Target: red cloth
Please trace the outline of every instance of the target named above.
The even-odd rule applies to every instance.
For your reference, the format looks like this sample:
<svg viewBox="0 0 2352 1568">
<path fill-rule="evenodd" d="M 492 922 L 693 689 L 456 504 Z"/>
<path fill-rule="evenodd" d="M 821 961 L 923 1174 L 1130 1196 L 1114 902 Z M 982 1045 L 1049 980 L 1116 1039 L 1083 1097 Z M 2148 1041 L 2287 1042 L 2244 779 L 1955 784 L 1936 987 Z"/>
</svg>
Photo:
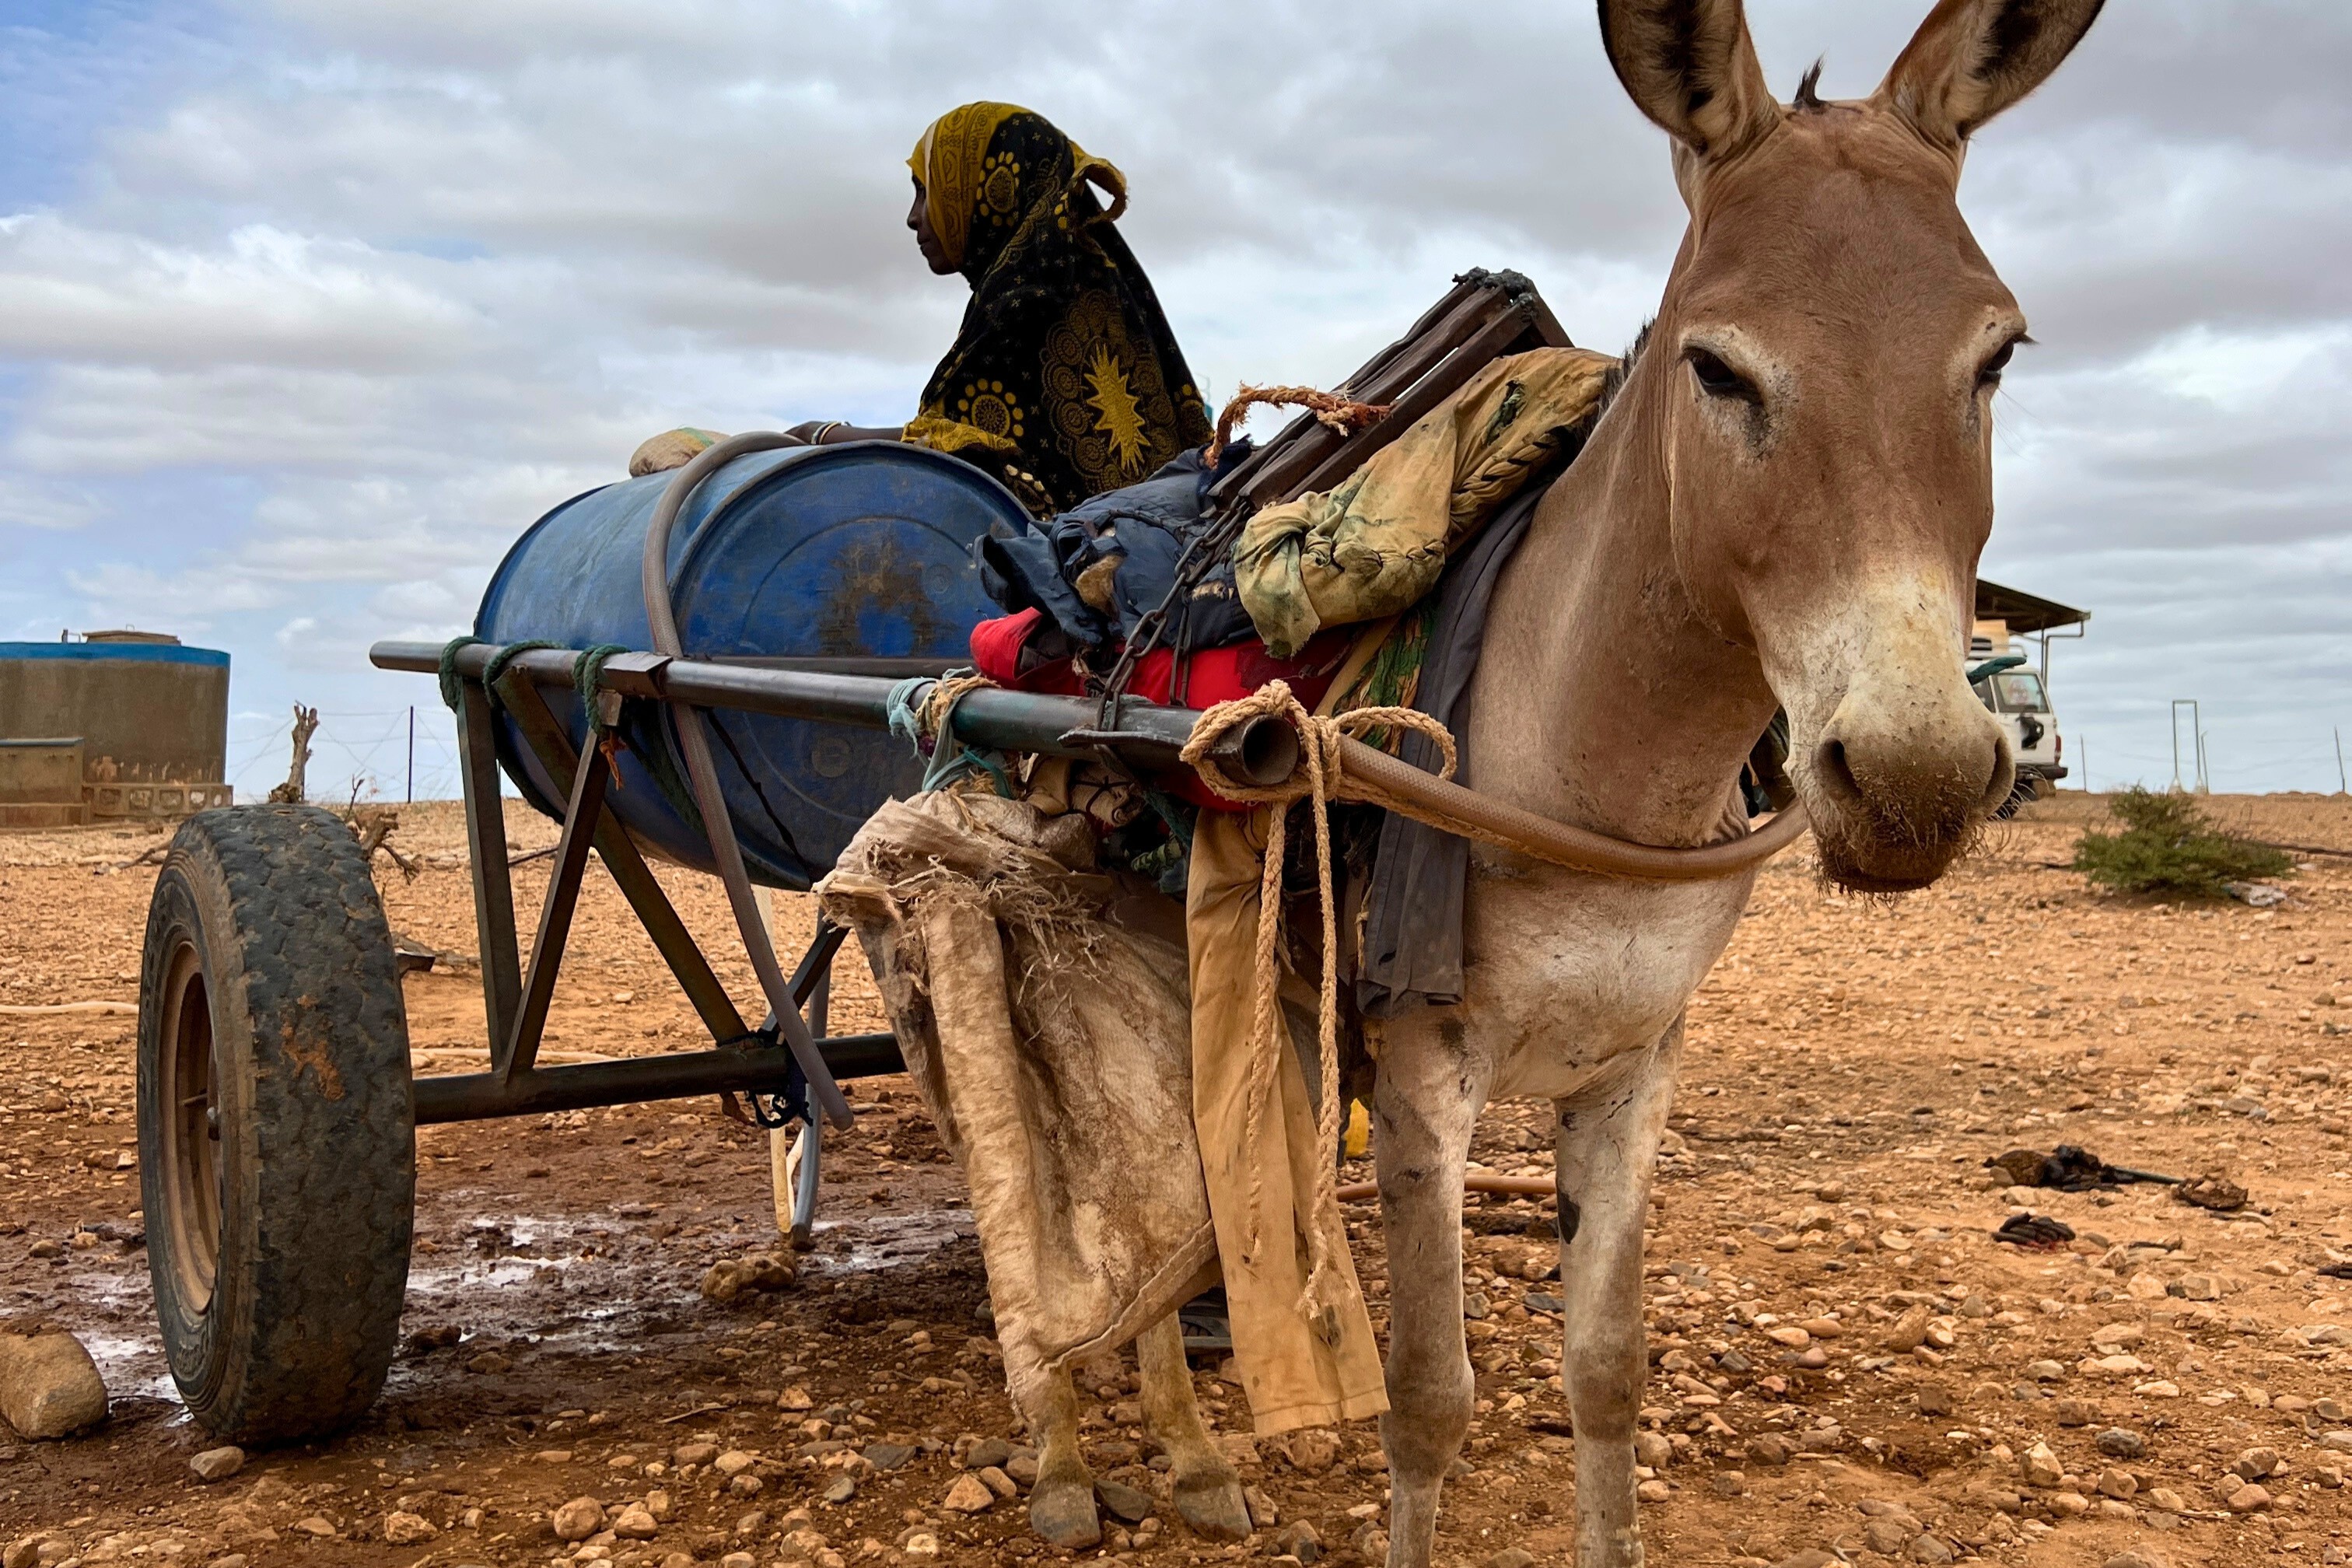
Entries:
<svg viewBox="0 0 2352 1568">
<path fill-rule="evenodd" d="M 1276 679 L 1286 681 L 1296 698 L 1311 710 L 1322 700 L 1344 661 L 1360 627 L 1342 627 L 1322 632 L 1290 659 L 1274 658 L 1256 639 L 1189 654 L 1181 693 L 1173 692 L 1173 651 L 1159 648 L 1138 660 L 1128 687 L 1129 696 L 1200 710 L 1255 692 Z M 1036 607 L 978 624 L 970 637 L 975 668 L 1001 687 L 1046 694 L 1082 694 L 1083 688 L 1069 660 L 1059 660 L 1020 676 L 1020 652 L 1045 617 Z M 1227 810 L 1248 809 L 1213 795 L 1190 770 L 1162 779 L 1172 792 L 1204 807 Z"/>
</svg>

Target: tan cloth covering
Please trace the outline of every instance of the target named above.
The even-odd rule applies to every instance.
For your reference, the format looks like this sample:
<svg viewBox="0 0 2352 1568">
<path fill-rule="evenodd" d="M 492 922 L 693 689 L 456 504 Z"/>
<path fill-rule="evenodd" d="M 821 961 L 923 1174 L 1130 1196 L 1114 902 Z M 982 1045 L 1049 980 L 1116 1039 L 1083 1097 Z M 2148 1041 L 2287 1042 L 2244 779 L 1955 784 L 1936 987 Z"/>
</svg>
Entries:
<svg viewBox="0 0 2352 1568">
<path fill-rule="evenodd" d="M 1542 348 L 1496 361 L 1328 492 L 1310 492 L 1254 514 L 1234 550 L 1237 592 L 1270 653 L 1287 658 L 1324 627 L 1378 619 L 1408 609 L 1433 588 L 1452 550 L 1559 456 L 1573 429 L 1592 416 L 1615 359 L 1589 350 Z"/>
<path fill-rule="evenodd" d="M 1186 958 L 1172 906 L 1139 881 L 1094 871 L 1094 830 L 1079 814 L 1053 816 L 982 793 L 936 792 L 886 805 L 865 826 L 816 890 L 828 915 L 859 933 L 917 1087 L 967 1176 L 1013 1397 L 1025 1414 L 1045 1411 L 1042 1384 L 1055 1367 L 1124 1343 L 1216 1279 L 1216 1248 L 1192 1118 Z"/>
<path fill-rule="evenodd" d="M 1192 980 L 1192 1098 L 1223 1272 L 1236 1363 L 1259 1435 L 1378 1415 L 1388 1409 L 1382 1365 L 1342 1226 L 1329 1239 L 1336 1264 L 1320 1301 L 1307 1302 L 1308 1251 L 1302 1227 L 1314 1222 L 1312 1196 L 1319 1163 L 1338 1156 L 1321 1146 L 1312 1096 L 1297 1049 L 1281 1051 L 1265 1133 L 1254 1143 L 1247 1138 L 1256 941 L 1266 812 L 1203 812 L 1196 824 L 1188 874 L 1187 935 Z"/>
</svg>

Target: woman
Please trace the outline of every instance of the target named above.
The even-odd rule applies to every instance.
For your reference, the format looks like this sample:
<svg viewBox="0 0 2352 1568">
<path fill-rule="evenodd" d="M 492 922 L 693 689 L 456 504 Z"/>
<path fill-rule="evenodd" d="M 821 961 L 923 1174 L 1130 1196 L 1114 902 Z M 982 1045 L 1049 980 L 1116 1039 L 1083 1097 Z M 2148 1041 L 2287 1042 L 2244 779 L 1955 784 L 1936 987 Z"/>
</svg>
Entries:
<svg viewBox="0 0 2352 1568">
<path fill-rule="evenodd" d="M 926 385 L 917 416 L 903 427 L 859 427 L 839 421 L 810 421 L 791 432 L 814 443 L 901 438 L 960 456 L 1001 479 L 1042 518 L 1070 509 L 1089 497 L 1142 480 L 1179 452 L 1205 443 L 1213 433 L 1204 405 L 1150 283 L 1113 225 L 1127 205 L 1124 176 L 1112 165 L 1087 153 L 1044 117 L 1013 105 L 981 101 L 955 109 L 928 128 L 908 161 L 916 186 L 907 222 L 934 274 L 962 274 L 973 290 L 958 338 Z M 633 474 L 676 467 L 718 438 L 709 432 L 678 430 L 653 438 L 631 463 Z M 1106 212 L 1093 187 L 1110 196 Z"/>
</svg>

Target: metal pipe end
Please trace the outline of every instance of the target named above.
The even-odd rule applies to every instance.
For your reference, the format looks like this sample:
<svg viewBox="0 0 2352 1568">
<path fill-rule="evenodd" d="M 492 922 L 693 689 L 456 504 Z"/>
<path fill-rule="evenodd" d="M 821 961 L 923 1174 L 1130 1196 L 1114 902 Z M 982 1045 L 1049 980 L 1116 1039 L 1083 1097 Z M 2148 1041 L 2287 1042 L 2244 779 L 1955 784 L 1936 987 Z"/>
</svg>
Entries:
<svg viewBox="0 0 2352 1568">
<path fill-rule="evenodd" d="M 1210 752 L 1228 774 L 1258 787 L 1269 787 L 1286 782 L 1299 766 L 1301 752 L 1297 732 L 1283 718 L 1268 715 L 1255 719 L 1223 737 Z"/>
</svg>

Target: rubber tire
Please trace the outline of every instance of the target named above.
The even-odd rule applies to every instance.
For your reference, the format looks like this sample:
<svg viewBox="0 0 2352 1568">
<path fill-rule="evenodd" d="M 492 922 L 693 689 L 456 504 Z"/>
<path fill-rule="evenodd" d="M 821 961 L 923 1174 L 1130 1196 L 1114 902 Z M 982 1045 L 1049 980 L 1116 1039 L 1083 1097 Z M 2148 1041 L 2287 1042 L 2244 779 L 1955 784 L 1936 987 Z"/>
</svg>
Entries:
<svg viewBox="0 0 2352 1568">
<path fill-rule="evenodd" d="M 331 1434 L 358 1420 L 379 1394 L 394 1352 L 409 1263 L 415 1194 L 414 1110 L 404 1007 L 389 931 L 369 866 L 350 829 L 318 807 L 269 805 L 211 810 L 190 818 L 176 833 L 152 897 L 142 961 L 138 1088 L 142 1180 L 156 1309 L 170 1371 L 194 1420 L 229 1442 L 267 1445 Z M 209 1293 L 188 1288 L 182 1268 L 191 1252 L 169 1221 L 168 1115 L 167 990 L 186 993 L 188 974 L 200 973 L 209 1023 L 210 1105 L 219 1117 L 212 1181 L 195 1184 L 216 1198 L 215 1253 Z"/>
</svg>

